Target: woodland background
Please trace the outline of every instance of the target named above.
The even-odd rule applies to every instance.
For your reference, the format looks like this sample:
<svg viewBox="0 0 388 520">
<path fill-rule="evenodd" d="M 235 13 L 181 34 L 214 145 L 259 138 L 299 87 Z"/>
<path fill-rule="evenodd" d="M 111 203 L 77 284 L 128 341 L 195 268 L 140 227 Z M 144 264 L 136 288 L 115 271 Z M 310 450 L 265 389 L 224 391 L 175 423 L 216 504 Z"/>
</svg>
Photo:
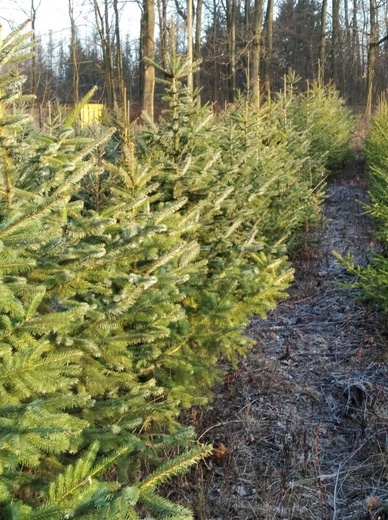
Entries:
<svg viewBox="0 0 388 520">
<path fill-rule="evenodd" d="M 367 105 L 367 112 L 380 93 L 388 87 L 388 3 L 381 0 L 196 0 L 189 2 L 177 0 L 143 0 L 132 4 L 134 9 L 141 8 L 141 21 L 138 30 L 122 16 L 123 7 L 131 3 L 126 0 L 89 0 L 88 24 L 95 25 L 87 34 L 82 27 L 85 21 L 76 15 L 77 0 L 68 0 L 69 32 L 65 39 L 57 41 L 52 32 L 38 45 L 36 56 L 24 66 L 28 78 L 24 92 L 36 94 L 39 105 L 54 101 L 64 104 L 74 104 L 95 85 L 99 87 L 96 99 L 110 109 L 130 102 L 132 117 L 138 116 L 142 108 L 153 118 L 154 104 L 159 109 L 164 86 L 157 82 L 155 91 L 155 64 L 157 77 L 166 78 L 167 58 L 172 49 L 181 54 L 186 53 L 189 61 L 201 60 L 197 72 L 188 74 L 187 81 L 189 88 L 201 89 L 201 101 L 211 101 L 222 107 L 235 99 L 239 92 L 250 92 L 253 99 L 258 99 L 259 93 L 266 94 L 277 91 L 282 85 L 284 75 L 291 69 L 302 79 L 298 87 L 304 91 L 313 79 L 319 78 L 325 82 L 331 81 L 350 105 Z M 38 0 L 31 0 L 26 12 L 31 17 L 33 29 L 42 14 Z M 135 40 L 133 34 L 141 34 Z"/>
</svg>

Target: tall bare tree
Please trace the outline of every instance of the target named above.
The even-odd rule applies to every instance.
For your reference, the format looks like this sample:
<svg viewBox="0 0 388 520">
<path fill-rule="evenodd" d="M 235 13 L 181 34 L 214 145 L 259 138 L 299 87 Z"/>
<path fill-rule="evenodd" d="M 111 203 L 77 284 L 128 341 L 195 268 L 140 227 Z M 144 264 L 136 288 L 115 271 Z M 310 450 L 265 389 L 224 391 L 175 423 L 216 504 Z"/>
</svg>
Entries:
<svg viewBox="0 0 388 520">
<path fill-rule="evenodd" d="M 227 0 L 227 21 L 228 43 L 228 88 L 229 98 L 232 102 L 236 94 L 236 21 L 237 9 L 236 0 Z"/>
<path fill-rule="evenodd" d="M 115 47 L 114 52 L 114 60 L 115 80 L 117 87 L 117 95 L 116 93 L 117 103 L 122 107 L 126 108 L 126 94 L 124 82 L 123 63 L 123 58 L 121 38 L 120 27 L 120 15 L 119 11 L 118 0 L 113 0 L 114 22 Z"/>
<path fill-rule="evenodd" d="M 319 56 L 319 66 L 318 68 L 319 78 L 322 84 L 324 82 L 326 59 L 326 36 L 327 14 L 327 0 L 322 0 L 321 11 L 321 31 L 320 35 Z"/>
<path fill-rule="evenodd" d="M 352 75 L 354 79 L 360 76 L 361 54 L 360 50 L 359 31 L 358 18 L 359 0 L 353 0 L 353 8 L 352 25 L 351 48 L 351 65 Z"/>
<path fill-rule="evenodd" d="M 193 0 L 187 0 L 187 16 L 186 20 L 187 28 L 187 55 L 188 61 L 191 67 L 187 77 L 187 85 L 188 89 L 191 94 L 193 93 L 194 80 L 193 71 Z"/>
<path fill-rule="evenodd" d="M 370 16 L 370 33 L 368 49 L 367 78 L 367 85 L 366 108 L 366 114 L 369 118 L 371 116 L 372 108 L 374 85 L 374 81 L 377 51 L 378 47 L 386 38 L 378 41 L 378 16 L 376 0 L 370 0 L 369 5 L 370 10 L 369 14 Z"/>
<path fill-rule="evenodd" d="M 270 91 L 270 68 L 272 56 L 273 44 L 273 28 L 274 6 L 274 0 L 268 0 L 265 19 L 263 35 L 264 43 L 264 54 L 263 65 L 265 84 L 266 91 L 269 93 Z"/>
<path fill-rule="evenodd" d="M 36 36 L 36 26 L 37 12 L 41 4 L 41 0 L 31 0 L 30 7 L 30 11 L 31 27 L 33 32 L 32 37 L 33 42 L 35 48 Z M 32 57 L 32 61 L 31 66 L 32 64 L 31 77 L 31 93 L 35 95 L 37 94 L 38 83 L 37 76 L 37 69 L 36 54 L 34 53 Z"/>
<path fill-rule="evenodd" d="M 154 0 L 143 0 L 142 41 L 142 65 L 144 73 L 143 98 L 143 110 L 152 120 L 154 117 L 154 100 L 155 78 L 155 69 L 152 63 L 154 61 L 155 49 L 155 5 Z"/>
<path fill-rule="evenodd" d="M 159 21 L 160 45 L 161 63 L 164 70 L 167 66 L 168 42 L 168 32 L 167 9 L 167 0 L 157 0 L 157 9 Z"/>
<path fill-rule="evenodd" d="M 338 80 L 338 66 L 339 44 L 340 20 L 340 0 L 332 0 L 332 26 L 331 49 L 331 73 L 333 81 L 337 84 Z"/>
<path fill-rule="evenodd" d="M 93 0 L 94 11 L 97 30 L 100 38 L 103 61 L 103 68 L 105 92 L 104 93 L 106 106 L 112 110 L 116 103 L 115 88 L 114 61 L 109 14 L 109 5 L 108 0 L 104 0 L 102 5 L 100 0 Z"/>
<path fill-rule="evenodd" d="M 218 4 L 217 0 L 212 0 L 212 23 L 211 44 L 212 52 L 214 53 L 217 47 L 219 18 Z M 213 70 L 213 88 L 212 97 L 213 101 L 218 101 L 219 99 L 220 82 L 219 73 L 219 64 L 217 59 L 211 59 L 214 65 Z"/>
<path fill-rule="evenodd" d="M 262 4 L 262 0 L 255 0 L 254 9 L 253 29 L 252 46 L 252 68 L 251 85 L 252 103 L 259 103 L 260 89 L 260 83 L 259 76 L 260 64 L 261 42 L 262 11 L 263 6 Z"/>
<path fill-rule="evenodd" d="M 71 34 L 70 49 L 70 58 L 72 69 L 72 83 L 73 103 L 76 104 L 79 102 L 79 68 L 77 56 L 77 31 L 74 13 L 74 4 L 73 0 L 68 0 L 68 9 L 70 21 L 70 30 Z"/>
<path fill-rule="evenodd" d="M 197 61 L 201 58 L 201 47 L 202 25 L 203 0 L 197 0 L 196 10 L 195 15 L 195 31 L 194 52 L 194 56 Z M 200 88 L 201 77 L 200 68 L 198 67 L 194 75 L 194 85 L 196 89 Z"/>
</svg>

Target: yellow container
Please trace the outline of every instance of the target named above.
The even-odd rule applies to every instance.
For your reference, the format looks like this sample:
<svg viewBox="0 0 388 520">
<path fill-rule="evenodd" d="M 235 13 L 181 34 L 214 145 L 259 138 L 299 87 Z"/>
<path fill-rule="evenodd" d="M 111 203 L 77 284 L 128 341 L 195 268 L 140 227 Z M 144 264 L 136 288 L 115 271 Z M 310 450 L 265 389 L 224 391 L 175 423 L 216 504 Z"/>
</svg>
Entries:
<svg viewBox="0 0 388 520">
<path fill-rule="evenodd" d="M 87 104 L 82 107 L 80 115 L 81 126 L 83 127 L 87 126 L 101 122 L 103 113 L 103 104 Z"/>
</svg>

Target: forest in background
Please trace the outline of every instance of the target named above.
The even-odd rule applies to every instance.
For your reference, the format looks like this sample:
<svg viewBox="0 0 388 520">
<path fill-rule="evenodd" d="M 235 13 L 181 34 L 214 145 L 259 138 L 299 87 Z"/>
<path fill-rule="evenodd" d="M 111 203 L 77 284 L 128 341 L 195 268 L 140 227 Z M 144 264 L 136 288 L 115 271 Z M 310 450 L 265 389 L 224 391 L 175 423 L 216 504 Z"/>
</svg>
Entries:
<svg viewBox="0 0 388 520">
<path fill-rule="evenodd" d="M 171 52 L 186 56 L 189 64 L 198 63 L 198 68 L 188 68 L 186 82 L 189 89 L 200 89 L 202 102 L 212 101 L 222 107 L 242 93 L 249 93 L 254 101 L 282 88 L 283 77 L 292 69 L 300 80 L 299 87 L 303 92 L 315 78 L 325 83 L 332 82 L 350 105 L 366 105 L 368 113 L 380 94 L 388 88 L 388 4 L 380 0 L 278 0 L 224 0 L 182 2 L 165 0 L 142 0 L 139 4 L 142 14 L 138 40 L 134 40 L 123 30 L 122 7 L 129 2 L 114 0 L 90 1 L 94 30 L 85 35 L 79 26 L 81 22 L 75 15 L 76 0 L 68 0 L 69 34 L 65 40 L 55 41 L 52 34 L 38 45 L 36 55 L 22 65 L 26 76 L 25 93 L 34 93 L 39 104 L 56 101 L 62 104 L 76 104 L 93 86 L 99 86 L 96 99 L 110 109 L 130 104 L 132 116 L 137 116 L 143 108 L 152 118 L 155 110 L 159 113 L 164 87 L 155 77 L 163 81 L 170 76 L 168 58 Z M 38 3 L 32 0 L 30 13 L 33 29 L 40 15 Z"/>
</svg>

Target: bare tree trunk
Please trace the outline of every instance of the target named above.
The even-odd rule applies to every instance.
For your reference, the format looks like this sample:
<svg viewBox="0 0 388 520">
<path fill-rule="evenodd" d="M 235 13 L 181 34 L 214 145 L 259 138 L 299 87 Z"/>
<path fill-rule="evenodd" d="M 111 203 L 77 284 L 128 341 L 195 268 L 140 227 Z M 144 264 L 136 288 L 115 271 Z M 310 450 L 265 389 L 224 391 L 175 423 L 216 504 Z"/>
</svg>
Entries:
<svg viewBox="0 0 388 520">
<path fill-rule="evenodd" d="M 114 84 L 114 65 L 112 43 L 110 34 L 109 17 L 108 0 L 104 0 L 104 15 L 101 11 L 98 0 L 93 0 L 94 9 L 97 31 L 100 37 L 103 60 L 103 69 L 105 88 L 105 101 L 108 108 L 113 109 L 116 100 Z"/>
<path fill-rule="evenodd" d="M 320 38 L 319 59 L 319 63 L 318 72 L 320 83 L 324 84 L 325 71 L 326 59 L 326 35 L 327 13 L 327 0 L 322 0 L 321 15 L 321 31 Z"/>
<path fill-rule="evenodd" d="M 158 16 L 159 20 L 160 42 L 161 63 L 164 70 L 165 70 L 167 66 L 168 44 L 168 34 L 167 11 L 167 0 L 158 0 L 157 3 Z"/>
<path fill-rule="evenodd" d="M 36 34 L 35 35 L 36 27 L 36 22 L 37 12 L 40 6 L 41 2 L 40 0 L 36 5 L 36 0 L 31 0 L 30 8 L 31 28 L 33 32 L 32 35 L 33 46 L 35 51 Z M 31 92 L 33 95 L 37 95 L 37 86 L 38 88 L 37 79 L 37 71 L 36 56 L 35 52 L 32 56 L 31 85 Z"/>
<path fill-rule="evenodd" d="M 202 20 L 203 4 L 203 0 L 197 0 L 197 4 L 195 16 L 195 33 L 194 52 L 194 56 L 196 60 L 200 59 L 201 55 L 201 42 Z M 201 77 L 200 68 L 194 73 L 194 85 L 196 89 L 199 89 L 201 85 Z"/>
<path fill-rule="evenodd" d="M 245 52 L 243 58 L 244 69 L 245 77 L 245 84 L 249 93 L 251 86 L 251 62 L 250 64 L 251 56 L 251 45 L 249 39 L 251 32 L 251 0 L 242 0 L 244 7 L 244 17 L 243 21 L 244 31 L 245 32 L 244 37 Z"/>
<path fill-rule="evenodd" d="M 265 53 L 264 55 L 263 66 L 266 92 L 269 94 L 270 92 L 270 67 L 272 58 L 273 38 L 273 27 L 274 5 L 274 0 L 268 0 L 264 28 Z"/>
<path fill-rule="evenodd" d="M 154 42 L 155 20 L 155 7 L 154 0 L 143 0 L 144 18 L 143 43 L 142 42 L 143 52 L 143 61 L 142 65 L 144 70 L 143 110 L 152 120 L 154 117 L 154 99 L 155 77 L 155 70 L 153 65 L 149 60 L 154 61 L 155 46 Z"/>
<path fill-rule="evenodd" d="M 141 100 L 143 99 L 144 85 L 144 72 L 145 72 L 143 64 L 144 62 L 144 47 L 143 49 L 144 42 L 145 20 L 144 10 L 141 15 L 140 25 L 139 48 L 138 60 L 139 66 L 138 94 L 138 99 Z"/>
<path fill-rule="evenodd" d="M 251 86 L 252 102 L 255 104 L 259 103 L 260 89 L 259 75 L 260 63 L 261 39 L 262 13 L 262 0 L 255 0 L 254 15 L 253 33 L 252 44 L 252 54 L 251 52 L 252 59 L 251 64 L 252 62 L 251 70 L 252 68 Z"/>
<path fill-rule="evenodd" d="M 213 90 L 212 97 L 214 102 L 219 102 L 219 84 L 220 84 L 218 68 L 218 64 L 217 60 L 214 60 L 213 86 Z M 213 27 L 211 39 L 212 44 L 212 48 L 215 49 L 217 44 L 217 32 L 218 22 L 217 1 L 213 0 L 213 21 L 212 25 Z"/>
<path fill-rule="evenodd" d="M 244 22 L 245 30 L 247 31 L 249 30 L 250 18 L 250 0 L 244 0 Z"/>
<path fill-rule="evenodd" d="M 186 21 L 187 27 L 187 55 L 188 61 L 190 65 L 190 70 L 187 77 L 187 86 L 190 93 L 193 94 L 193 87 L 194 83 L 193 78 L 193 0 L 187 0 L 187 17 Z"/>
<path fill-rule="evenodd" d="M 353 0 L 353 21 L 352 26 L 353 24 L 352 33 L 352 58 L 353 62 L 359 64 L 360 53 L 359 49 L 358 20 L 358 0 Z"/>
<path fill-rule="evenodd" d="M 113 44 L 112 46 L 111 30 L 109 20 L 109 9 L 108 0 L 105 0 L 104 7 L 105 34 L 106 56 L 106 82 L 105 86 L 106 90 L 107 104 L 109 108 L 114 108 L 117 102 L 116 97 L 115 86 L 114 67 Z"/>
<path fill-rule="evenodd" d="M 352 89 L 353 78 L 352 75 L 352 57 L 351 59 L 352 51 L 352 41 L 351 28 L 349 14 L 349 0 L 344 0 L 345 31 L 344 47 L 343 48 L 345 51 L 345 59 L 342 60 L 342 77 L 344 92 L 348 97 Z"/>
<path fill-rule="evenodd" d="M 339 17 L 340 7 L 340 0 L 332 0 L 332 19 L 333 17 L 332 26 L 332 38 L 331 61 L 331 68 L 332 78 L 335 84 L 339 83 L 338 82 L 338 63 L 339 43 L 339 39 L 340 21 Z"/>
<path fill-rule="evenodd" d="M 116 98 L 119 105 L 121 107 L 125 110 L 126 108 L 126 92 L 124 80 L 123 67 L 123 59 L 121 39 L 120 28 L 120 19 L 118 5 L 118 0 L 114 0 L 113 3 L 114 14 L 115 32 L 115 63 L 117 72 L 117 76 L 115 79 L 115 83 L 117 79 L 117 88 L 118 94 Z"/>
<path fill-rule="evenodd" d="M 227 18 L 228 40 L 228 96 L 230 101 L 234 100 L 236 93 L 236 0 L 227 0 Z"/>
<path fill-rule="evenodd" d="M 368 51 L 367 79 L 367 86 L 366 109 L 366 114 L 369 118 L 371 116 L 372 108 L 373 93 L 374 83 L 374 76 L 376 60 L 376 55 L 378 42 L 377 41 L 378 37 L 377 24 L 377 11 L 376 0 L 370 0 L 370 35 Z"/>
<path fill-rule="evenodd" d="M 354 86 L 353 89 L 353 95 L 354 99 L 356 99 L 358 104 L 360 102 L 359 87 L 359 79 L 361 75 L 361 61 L 360 42 L 358 20 L 358 12 L 359 4 L 358 0 L 353 0 L 353 8 L 352 27 L 351 56 L 352 78 Z"/>
<path fill-rule="evenodd" d="M 73 103 L 76 105 L 79 101 L 79 74 L 77 54 L 77 32 L 74 15 L 74 5 L 73 0 L 68 0 L 68 8 L 70 21 L 71 39 L 71 54 L 72 76 L 72 81 Z"/>
</svg>

